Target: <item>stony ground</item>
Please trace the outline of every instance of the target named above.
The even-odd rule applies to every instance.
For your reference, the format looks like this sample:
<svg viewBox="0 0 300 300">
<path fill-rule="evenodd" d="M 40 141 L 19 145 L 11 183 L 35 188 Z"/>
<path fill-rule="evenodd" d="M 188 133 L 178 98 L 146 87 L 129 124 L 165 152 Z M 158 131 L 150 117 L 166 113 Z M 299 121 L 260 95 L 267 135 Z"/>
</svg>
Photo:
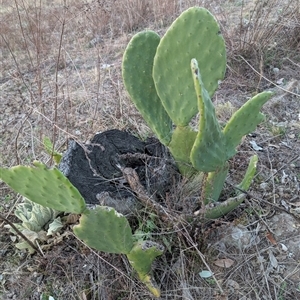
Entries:
<svg viewBox="0 0 300 300">
<path fill-rule="evenodd" d="M 187 227 L 179 234 L 148 218 L 140 219 L 143 232 L 153 231 L 152 237 L 160 239 L 166 247 L 166 252 L 155 264 L 155 277 L 162 291 L 162 299 L 296 299 L 300 297 L 300 117 L 300 60 L 295 47 L 280 60 L 277 52 L 271 49 L 262 61 L 242 51 L 235 56 L 236 48 L 231 45 L 231 40 L 226 40 L 228 47 L 228 71 L 214 99 L 219 118 L 224 121 L 239 107 L 256 92 L 267 89 L 274 91 L 276 95 L 262 108 L 267 120 L 255 131 L 246 137 L 239 149 L 238 155 L 230 161 L 231 167 L 224 194 L 232 192 L 232 185 L 238 182 L 246 168 L 249 157 L 255 153 L 259 156 L 258 171 L 246 201 L 236 210 L 220 220 L 197 225 L 197 232 L 189 232 Z M 46 135 L 56 142 L 56 148 L 63 152 L 66 148 L 68 139 L 72 138 L 82 142 L 88 141 L 96 132 L 114 128 L 129 130 L 143 138 L 152 134 L 124 92 L 121 74 L 122 54 L 137 25 L 131 22 L 123 23 L 121 31 L 103 30 L 98 23 L 105 22 L 104 16 L 111 16 L 112 1 L 100 1 L 104 6 L 79 7 L 78 2 L 65 13 L 66 22 L 62 50 L 57 64 L 63 16 L 56 14 L 60 5 L 51 7 L 51 20 L 43 23 L 39 33 L 45 41 L 39 55 L 32 55 L 32 64 L 27 52 L 18 46 L 25 41 L 15 35 L 11 28 L 2 29 L 2 40 L 3 71 L 0 78 L 1 92 L 0 166 L 12 166 L 20 163 L 29 164 L 36 159 L 50 164 L 50 159 L 41 142 Z M 147 290 L 135 279 L 124 256 L 98 253 L 88 247 L 74 237 L 70 225 L 65 227 L 56 238 L 48 240 L 42 256 L 15 249 L 16 239 L 0 221 L 0 294 L 3 299 L 48 299 L 48 295 L 56 299 L 152 299 Z M 16 222 L 13 212 L 21 198 L 13 193 L 4 183 L 0 183 L 0 212 L 12 221 Z M 156 28 L 159 33 L 163 33 L 170 19 L 160 16 L 161 23 L 154 19 L 146 24 L 138 23 L 142 27 Z M 9 23 L 15 11 L 4 1 L 1 11 L 5 25 Z M 229 8 L 215 5 L 214 9 L 224 29 Z M 184 202 L 186 188 L 183 182 L 173 193 Z M 213 273 L 213 277 L 203 278 L 198 274 L 205 269 Z M 34 35 L 28 35 L 29 47 L 33 54 Z M 121 21 L 110 17 L 109 24 Z M 240 9 L 235 1 L 234 9 Z M 231 31 L 225 31 L 225 39 Z M 129 5 L 132 1 L 123 1 Z M 131 15 L 128 20 L 135 20 Z M 249 65 L 239 55 L 246 59 Z"/>
</svg>

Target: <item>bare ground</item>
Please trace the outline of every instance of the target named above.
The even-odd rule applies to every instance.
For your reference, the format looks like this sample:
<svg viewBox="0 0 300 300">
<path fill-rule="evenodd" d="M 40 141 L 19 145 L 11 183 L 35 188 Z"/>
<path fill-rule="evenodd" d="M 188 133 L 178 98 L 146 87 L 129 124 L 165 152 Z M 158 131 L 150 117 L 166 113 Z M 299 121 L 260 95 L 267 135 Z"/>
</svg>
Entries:
<svg viewBox="0 0 300 300">
<path fill-rule="evenodd" d="M 300 24 L 291 15 L 281 24 L 286 40 L 284 46 L 278 42 L 283 36 L 277 35 L 277 46 L 273 47 L 274 40 L 269 38 L 269 45 L 256 51 L 239 43 L 238 37 L 251 42 L 245 33 L 248 25 L 240 31 L 228 26 L 232 22 L 239 23 L 240 9 L 251 11 L 254 4 L 247 0 L 242 8 L 240 2 L 228 1 L 223 7 L 216 2 L 209 7 L 220 20 L 228 48 L 228 72 L 214 99 L 220 119 L 225 120 L 254 93 L 266 89 L 272 89 L 276 94 L 262 109 L 268 118 L 254 133 L 245 138 L 237 156 L 231 162 L 231 172 L 224 191 L 224 195 L 232 193 L 231 183 L 236 185 L 246 168 L 249 157 L 256 152 L 259 157 L 258 172 L 245 203 L 223 219 L 198 225 L 194 233 L 184 227 L 179 234 L 157 222 L 152 237 L 161 241 L 167 249 L 164 255 L 157 260 L 154 270 L 155 277 L 162 291 L 161 299 L 294 299 L 300 298 L 300 157 L 300 97 L 299 34 L 294 34 Z M 56 149 L 65 151 L 69 137 L 82 142 L 89 140 L 96 132 L 114 128 L 130 130 L 143 138 L 152 134 L 124 92 L 121 74 L 122 53 L 134 31 L 151 28 L 162 34 L 172 18 L 185 8 L 168 1 L 167 7 L 157 5 L 142 7 L 141 1 L 120 1 L 119 6 L 113 7 L 114 1 L 97 1 L 84 5 L 78 2 L 64 10 L 56 0 L 53 5 L 43 3 L 40 19 L 27 19 L 30 14 L 37 11 L 35 7 L 20 6 L 24 35 L 18 22 L 16 6 L 4 1 L 1 5 L 2 64 L 0 109 L 1 113 L 0 156 L 1 166 L 12 166 L 20 163 L 29 164 L 36 159 L 47 163 L 51 162 L 42 145 L 43 136 L 47 136 L 56 142 Z M 0 252 L 0 294 L 3 299 L 40 299 L 41 295 L 52 296 L 56 299 L 152 299 L 151 295 L 135 278 L 124 256 L 97 253 L 75 238 L 70 227 L 64 229 L 59 237 L 49 240 L 49 247 L 44 252 L 44 256 L 30 255 L 15 248 L 13 237 L 1 223 Z M 2 212 L 12 221 L 16 221 L 12 209 L 21 198 L 0 182 L 0 205 Z M 184 184 L 174 192 L 177 200 L 186 201 Z M 230 259 L 233 263 L 228 268 L 215 265 L 219 259 Z M 199 277 L 199 272 L 209 269 L 215 276 L 207 279 Z M 143 230 L 149 230 L 149 220 L 144 217 L 141 221 Z M 189 5 L 200 5 L 199 1 L 190 1 Z M 266 1 L 266 5 L 275 5 L 277 1 Z M 257 32 L 255 25 L 250 23 L 253 32 Z M 259 45 L 259 33 L 254 39 Z M 245 22 L 251 18 L 245 13 Z M 269 13 L 269 22 L 275 16 Z"/>
</svg>

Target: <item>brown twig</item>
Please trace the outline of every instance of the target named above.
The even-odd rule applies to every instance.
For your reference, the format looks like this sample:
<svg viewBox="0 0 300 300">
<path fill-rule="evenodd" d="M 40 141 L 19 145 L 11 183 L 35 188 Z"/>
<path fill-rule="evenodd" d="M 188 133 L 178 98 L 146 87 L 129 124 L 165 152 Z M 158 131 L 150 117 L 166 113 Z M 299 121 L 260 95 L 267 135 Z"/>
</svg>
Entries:
<svg viewBox="0 0 300 300">
<path fill-rule="evenodd" d="M 295 214 L 294 214 L 287 210 L 273 203 L 263 199 L 263 198 L 256 196 L 253 195 L 253 194 L 246 191 L 242 189 L 241 189 L 234 185 L 230 183 L 226 182 L 229 185 L 240 192 L 247 195 L 247 197 L 254 199 L 265 204 L 270 205 L 276 209 L 277 210 L 281 212 L 283 212 L 288 213 L 292 215 L 296 218 L 300 219 L 300 217 Z"/>
<path fill-rule="evenodd" d="M 281 90 L 289 94 L 299 97 L 300 95 L 291 91 L 288 90 L 278 85 L 272 81 L 270 80 L 255 69 L 243 56 L 239 55 L 239 56 L 253 71 L 262 78 L 263 78 L 268 82 Z"/>
<path fill-rule="evenodd" d="M 65 16 L 63 19 L 60 37 L 58 51 L 56 64 L 55 77 L 55 89 L 54 108 L 54 117 L 53 124 L 57 124 L 58 116 L 58 95 L 59 91 L 58 78 L 58 73 L 60 66 L 60 62 L 62 46 L 63 39 L 65 27 L 65 21 L 66 23 Z M 55 126 L 53 126 L 52 140 L 53 144 L 52 148 L 52 152 L 53 154 L 55 150 L 55 146 L 57 131 L 57 127 Z M 53 155 L 51 155 L 51 159 L 50 164 L 52 164 Z"/>
<path fill-rule="evenodd" d="M 131 189 L 135 192 L 137 196 L 140 200 L 146 207 L 150 207 L 163 221 L 167 222 L 173 219 L 173 216 L 170 215 L 163 206 L 158 203 L 152 199 L 151 198 L 143 186 L 140 182 L 139 177 L 137 173 L 134 169 L 130 168 L 124 168 L 120 166 L 120 170 L 122 171 L 123 175 L 130 186 Z"/>
</svg>

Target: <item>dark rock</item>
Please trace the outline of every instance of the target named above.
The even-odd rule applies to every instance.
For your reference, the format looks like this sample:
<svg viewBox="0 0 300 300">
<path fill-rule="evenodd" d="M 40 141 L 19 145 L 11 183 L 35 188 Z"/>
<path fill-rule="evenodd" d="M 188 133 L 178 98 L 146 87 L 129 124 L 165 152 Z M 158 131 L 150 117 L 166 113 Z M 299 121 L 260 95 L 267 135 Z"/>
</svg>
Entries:
<svg viewBox="0 0 300 300">
<path fill-rule="evenodd" d="M 123 176 L 120 167 L 129 167 L 135 169 L 141 182 L 149 194 L 163 199 L 174 183 L 174 177 L 179 177 L 178 172 L 174 162 L 168 151 L 157 139 L 153 138 L 148 139 L 144 142 L 127 132 L 116 130 L 110 130 L 95 135 L 89 144 L 79 144 L 73 140 L 69 142 L 69 146 L 60 163 L 59 168 L 64 174 L 80 192 L 84 198 L 87 204 L 97 204 L 111 206 L 121 213 L 125 214 L 137 207 L 138 201 Z"/>
</svg>

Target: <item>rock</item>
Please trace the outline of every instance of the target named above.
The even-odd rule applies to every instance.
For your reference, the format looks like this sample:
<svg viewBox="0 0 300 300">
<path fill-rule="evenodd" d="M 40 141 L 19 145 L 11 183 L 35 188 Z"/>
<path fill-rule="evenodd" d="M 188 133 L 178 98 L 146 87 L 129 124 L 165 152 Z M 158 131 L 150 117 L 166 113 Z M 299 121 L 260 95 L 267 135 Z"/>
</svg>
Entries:
<svg viewBox="0 0 300 300">
<path fill-rule="evenodd" d="M 237 224 L 239 225 L 232 225 L 228 226 L 224 231 L 224 228 L 220 229 L 218 234 L 216 235 L 221 237 L 220 238 L 219 240 L 216 244 L 217 247 L 226 248 L 234 247 L 235 248 L 242 252 L 246 249 L 258 243 L 259 241 L 259 237 L 252 232 L 247 229 L 248 228 L 241 224 Z"/>
<path fill-rule="evenodd" d="M 174 176 L 178 178 L 179 174 L 172 158 L 168 151 L 157 139 L 149 138 L 145 142 L 126 132 L 118 130 L 111 130 L 95 135 L 91 141 L 87 144 L 80 144 L 72 140 L 58 167 L 79 191 L 85 200 L 87 204 L 99 204 L 113 207 L 121 213 L 126 214 L 138 207 L 138 201 L 123 176 L 120 167 L 129 167 L 135 169 L 143 186 L 145 187 L 149 194 L 158 197 L 164 198 L 166 194 L 174 183 Z"/>
</svg>

